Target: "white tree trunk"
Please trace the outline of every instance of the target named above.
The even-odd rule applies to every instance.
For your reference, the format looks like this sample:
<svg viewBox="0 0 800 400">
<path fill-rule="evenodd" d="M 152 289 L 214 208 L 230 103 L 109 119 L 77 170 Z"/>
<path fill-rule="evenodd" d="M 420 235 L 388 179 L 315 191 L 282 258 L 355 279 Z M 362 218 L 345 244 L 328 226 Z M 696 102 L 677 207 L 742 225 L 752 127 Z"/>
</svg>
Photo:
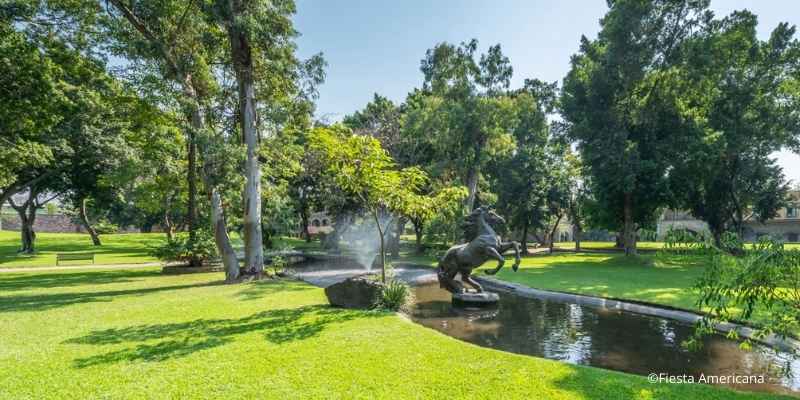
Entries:
<svg viewBox="0 0 800 400">
<path fill-rule="evenodd" d="M 224 266 L 226 275 L 226 282 L 234 282 L 239 276 L 239 264 L 234 250 L 230 242 L 226 227 L 224 212 L 220 196 L 216 189 L 212 187 L 211 192 L 211 221 L 214 231 L 215 242 Z"/>
<path fill-rule="evenodd" d="M 244 229 L 245 251 L 245 269 L 258 273 L 262 273 L 264 261 L 262 241 L 261 218 L 261 171 L 257 153 L 258 145 L 258 135 L 255 124 L 255 108 L 254 89 L 251 81 L 244 84 L 244 106 L 242 110 L 242 129 L 247 148 L 246 171 L 245 202 Z"/>
<path fill-rule="evenodd" d="M 244 222 L 245 266 L 246 270 L 258 274 L 262 274 L 264 261 L 261 224 L 261 177 L 260 164 L 258 158 L 258 133 L 256 129 L 256 112 L 254 75 L 251 48 L 248 35 L 240 30 L 236 20 L 244 12 L 246 7 L 242 0 L 228 0 L 229 20 L 227 21 L 231 55 L 238 85 L 240 114 L 239 116 L 242 135 L 247 149 L 246 166 L 246 182 L 244 194 Z"/>
</svg>

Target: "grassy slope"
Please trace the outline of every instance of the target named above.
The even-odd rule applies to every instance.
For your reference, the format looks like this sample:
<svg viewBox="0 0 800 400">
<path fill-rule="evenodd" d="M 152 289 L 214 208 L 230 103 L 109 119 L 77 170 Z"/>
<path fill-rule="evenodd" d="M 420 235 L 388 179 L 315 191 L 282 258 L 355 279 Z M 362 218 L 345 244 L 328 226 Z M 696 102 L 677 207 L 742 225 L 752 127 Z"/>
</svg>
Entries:
<svg viewBox="0 0 800 400">
<path fill-rule="evenodd" d="M 721 399 L 766 398 L 707 386 L 683 384 L 651 384 L 641 377 L 516 355 L 473 346 L 411 323 L 393 314 L 333 309 L 325 306 L 322 290 L 297 282 L 264 282 L 227 286 L 217 285 L 219 274 L 160 276 L 154 269 L 119 271 L 54 272 L 0 275 L 0 394 L 0 398 L 222 398 L 499 398 L 576 399 Z"/>
<path fill-rule="evenodd" d="M 95 253 L 95 264 L 119 264 L 153 262 L 158 260 L 148 254 L 149 248 L 160 245 L 165 241 L 164 233 L 138 234 L 123 234 L 101 235 L 102 246 L 93 246 L 89 234 L 73 233 L 37 233 L 35 245 L 36 253 L 32 256 L 16 254 L 20 244 L 19 232 L 0 231 L 0 268 L 47 266 L 54 266 L 56 262 L 56 253 L 76 252 L 81 253 L 88 252 Z M 85 264 L 86 261 L 70 262 L 70 264 Z"/>
</svg>

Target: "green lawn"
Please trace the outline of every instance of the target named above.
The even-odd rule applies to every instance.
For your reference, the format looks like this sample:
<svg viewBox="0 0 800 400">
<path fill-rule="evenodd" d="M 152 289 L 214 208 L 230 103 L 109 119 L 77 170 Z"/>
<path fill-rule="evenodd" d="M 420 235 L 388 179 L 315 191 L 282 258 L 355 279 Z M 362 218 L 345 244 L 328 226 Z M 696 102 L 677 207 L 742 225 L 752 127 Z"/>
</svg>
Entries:
<svg viewBox="0 0 800 400">
<path fill-rule="evenodd" d="M 340 310 L 326 306 L 322 290 L 302 283 L 267 281 L 236 285 L 220 285 L 221 274 L 161 276 L 155 267 L 137 270 L 0 273 L 0 394 L 2 399 L 127 398 L 392 398 L 649 399 L 729 399 L 766 398 L 770 396 L 740 393 L 714 387 L 689 384 L 651 384 L 643 377 L 567 364 L 476 347 L 414 324 L 394 314 Z"/>
<path fill-rule="evenodd" d="M 621 250 L 615 247 L 615 242 L 609 242 L 587 241 L 582 241 L 581 244 L 582 249 L 593 250 Z M 637 243 L 637 248 L 645 250 L 656 250 L 662 248 L 665 242 L 649 242 L 641 241 Z M 553 247 L 564 249 L 575 249 L 575 242 L 556 242 Z"/>
<path fill-rule="evenodd" d="M 138 233 L 105 235 L 101 235 L 102 246 L 93 246 L 91 239 L 88 234 L 74 233 L 37 233 L 35 245 L 36 252 L 33 256 L 16 254 L 20 244 L 20 232 L 0 231 L 0 268 L 51 266 L 56 265 L 56 253 L 78 252 L 76 253 L 90 252 L 95 253 L 95 264 L 120 264 L 154 262 L 158 260 L 148 254 L 149 248 L 162 244 L 166 240 L 164 233 L 154 233 L 144 234 Z M 69 262 L 78 265 L 87 261 Z"/>
<path fill-rule="evenodd" d="M 149 249 L 163 244 L 166 240 L 164 233 L 137 233 L 101 235 L 102 246 L 94 246 L 88 234 L 76 233 L 37 233 L 35 245 L 36 251 L 34 255 L 21 255 L 17 253 L 20 243 L 20 232 L 0 231 L 0 268 L 37 267 L 56 266 L 56 253 L 95 253 L 95 264 L 130 264 L 154 262 L 160 261 L 149 254 Z M 301 250 L 320 250 L 319 240 L 309 243 L 297 238 L 282 237 L 274 240 L 274 247 L 278 249 L 288 247 Z M 241 241 L 236 234 L 231 233 L 234 247 L 241 247 Z M 63 263 L 62 265 L 78 265 L 87 264 L 86 260 Z"/>
<path fill-rule="evenodd" d="M 703 268 L 699 261 L 691 262 L 683 260 L 674 263 L 666 262 L 663 258 L 651 256 L 627 257 L 617 254 L 573 253 L 557 253 L 552 255 L 541 255 L 524 258 L 518 271 L 514 272 L 509 268 L 505 268 L 496 275 L 499 279 L 523 284 L 531 287 L 599 296 L 642 301 L 689 309 L 695 308 L 696 295 L 689 289 L 702 274 Z M 487 263 L 484 269 L 495 266 L 495 263 Z M 505 265 L 512 264 L 510 259 Z"/>
</svg>

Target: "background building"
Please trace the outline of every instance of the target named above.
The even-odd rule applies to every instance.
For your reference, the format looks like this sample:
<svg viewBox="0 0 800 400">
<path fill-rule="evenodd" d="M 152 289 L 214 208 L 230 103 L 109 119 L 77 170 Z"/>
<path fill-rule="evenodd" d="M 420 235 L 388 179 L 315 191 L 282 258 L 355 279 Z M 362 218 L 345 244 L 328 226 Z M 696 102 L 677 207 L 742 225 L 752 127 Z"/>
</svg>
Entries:
<svg viewBox="0 0 800 400">
<path fill-rule="evenodd" d="M 762 236 L 771 236 L 789 242 L 800 242 L 800 190 L 790 191 L 790 197 L 788 206 L 778 210 L 777 216 L 762 223 L 751 216 L 746 219 L 744 225 L 744 240 L 753 241 Z M 682 229 L 697 233 L 709 232 L 707 223 L 692 216 L 688 211 L 666 210 L 659 221 L 657 231 L 660 239 L 670 230 L 678 230 Z"/>
</svg>

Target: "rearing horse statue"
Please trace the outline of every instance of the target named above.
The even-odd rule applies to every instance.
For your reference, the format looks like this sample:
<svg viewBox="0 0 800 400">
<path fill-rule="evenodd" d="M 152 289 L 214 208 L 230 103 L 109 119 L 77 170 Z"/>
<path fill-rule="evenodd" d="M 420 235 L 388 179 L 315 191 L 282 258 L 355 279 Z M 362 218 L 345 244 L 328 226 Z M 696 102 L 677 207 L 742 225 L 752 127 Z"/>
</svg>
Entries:
<svg viewBox="0 0 800 400">
<path fill-rule="evenodd" d="M 462 282 L 471 285 L 478 293 L 483 291 L 482 286 L 471 278 L 472 271 L 491 259 L 499 261 L 495 269 L 485 271 L 487 274 L 494 275 L 503 267 L 505 260 L 503 253 L 511 248 L 515 249 L 515 262 L 511 268 L 516 272 L 520 263 L 520 243 L 513 241 L 503 243 L 491 225 L 505 224 L 504 219 L 485 207 L 479 207 L 466 217 L 463 226 L 467 243 L 452 246 L 445 254 L 438 264 L 437 275 L 441 287 L 453 293 L 462 293 L 467 292 L 462 283 L 455 280 L 455 276 L 460 273 Z"/>
</svg>

